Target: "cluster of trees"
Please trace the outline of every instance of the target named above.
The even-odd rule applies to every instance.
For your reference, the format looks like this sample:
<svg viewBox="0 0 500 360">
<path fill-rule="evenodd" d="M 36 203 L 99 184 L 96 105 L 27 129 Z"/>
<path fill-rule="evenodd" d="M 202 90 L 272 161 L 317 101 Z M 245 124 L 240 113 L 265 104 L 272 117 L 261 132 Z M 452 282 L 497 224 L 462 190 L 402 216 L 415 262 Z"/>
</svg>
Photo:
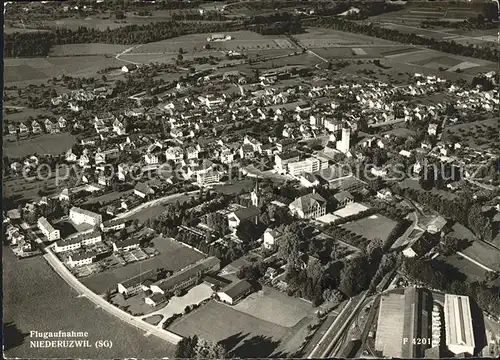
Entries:
<svg viewBox="0 0 500 360">
<path fill-rule="evenodd" d="M 491 220 L 482 210 L 482 206 L 480 202 L 473 203 L 470 194 L 464 193 L 455 198 L 451 199 L 441 195 L 427 191 L 408 188 L 402 190 L 398 187 L 395 187 L 396 192 L 429 207 L 446 217 L 454 220 L 468 227 L 480 238 L 487 241 L 492 240 L 493 234 Z"/>
<path fill-rule="evenodd" d="M 221 13 L 217 11 L 206 11 L 202 14 L 198 11 L 181 11 L 183 12 L 178 12 L 171 14 L 172 20 L 177 21 L 185 20 L 192 21 L 198 21 L 202 20 L 207 21 L 222 21 L 226 20 L 225 16 Z"/>
<path fill-rule="evenodd" d="M 401 43 L 424 46 L 428 47 L 432 49 L 445 52 L 463 56 L 478 58 L 491 61 L 497 61 L 500 50 L 495 48 L 474 46 L 473 44 L 467 46 L 451 41 L 442 41 L 431 38 L 422 37 L 415 33 L 403 33 L 399 31 L 380 27 L 373 24 L 363 24 L 334 17 L 323 17 L 315 20 L 307 19 L 303 20 L 302 24 L 306 26 L 315 26 L 331 28 L 337 30 L 347 32 L 358 33 Z"/>
<path fill-rule="evenodd" d="M 176 347 L 175 358 L 182 359 L 224 359 L 226 355 L 226 350 L 223 344 L 219 342 L 215 343 L 203 340 L 194 335 L 193 337 L 188 336 L 180 340 Z"/>
<path fill-rule="evenodd" d="M 442 20 L 425 20 L 421 22 L 423 28 L 436 26 L 467 30 L 484 30 L 495 29 L 497 26 L 497 24 L 490 22 L 486 21 L 483 16 L 479 14 L 477 17 L 462 21 L 455 22 Z"/>
<path fill-rule="evenodd" d="M 233 23 L 186 23 L 171 21 L 163 21 L 140 25 L 130 25 L 111 29 L 101 30 L 82 26 L 75 30 L 60 28 L 47 32 L 20 33 L 18 32 L 5 34 L 4 39 L 4 57 L 32 56 L 45 56 L 49 54 L 50 49 L 53 45 L 68 44 L 93 43 L 128 44 L 136 44 L 147 43 L 194 33 L 219 32 L 237 30 L 243 30 L 242 25 L 237 25 Z"/>
<path fill-rule="evenodd" d="M 477 282 L 469 283 L 465 281 L 465 275 L 456 269 L 442 262 L 435 260 L 431 262 L 412 258 L 407 258 L 403 260 L 402 268 L 403 272 L 408 276 L 420 282 L 424 285 L 431 288 L 438 289 L 449 293 L 469 296 L 475 300 L 481 309 L 485 310 L 497 316 L 500 316 L 500 299 L 499 295 L 500 289 L 494 286 L 489 286 L 484 282 Z"/>
</svg>

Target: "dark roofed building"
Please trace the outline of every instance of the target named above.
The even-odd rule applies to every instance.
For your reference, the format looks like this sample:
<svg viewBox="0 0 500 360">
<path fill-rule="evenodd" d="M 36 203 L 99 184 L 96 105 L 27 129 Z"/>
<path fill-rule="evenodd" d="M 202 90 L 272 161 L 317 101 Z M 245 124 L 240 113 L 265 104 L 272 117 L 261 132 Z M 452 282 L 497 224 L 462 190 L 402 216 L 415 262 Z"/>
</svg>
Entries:
<svg viewBox="0 0 500 360">
<path fill-rule="evenodd" d="M 343 207 L 349 204 L 354 202 L 354 198 L 352 194 L 348 191 L 340 191 L 334 195 L 334 198 L 337 200 L 339 207 Z"/>
<path fill-rule="evenodd" d="M 170 292 L 171 293 L 177 290 L 183 290 L 195 284 L 199 278 L 205 274 L 220 270 L 220 260 L 215 257 L 208 257 L 193 265 L 192 265 L 187 268 L 175 273 L 170 277 L 159 283 L 150 287 L 151 290 L 156 293 L 161 293 L 165 294 Z"/>
<path fill-rule="evenodd" d="M 228 224 L 231 229 L 236 229 L 242 222 L 246 221 L 250 221 L 257 224 L 259 213 L 260 215 L 259 209 L 255 207 L 247 207 L 236 210 L 228 215 Z"/>
<path fill-rule="evenodd" d="M 248 281 L 244 280 L 240 280 L 231 284 L 227 287 L 221 291 L 217 293 L 220 300 L 229 304 L 234 305 L 238 301 L 246 296 L 253 291 L 253 287 Z"/>
</svg>

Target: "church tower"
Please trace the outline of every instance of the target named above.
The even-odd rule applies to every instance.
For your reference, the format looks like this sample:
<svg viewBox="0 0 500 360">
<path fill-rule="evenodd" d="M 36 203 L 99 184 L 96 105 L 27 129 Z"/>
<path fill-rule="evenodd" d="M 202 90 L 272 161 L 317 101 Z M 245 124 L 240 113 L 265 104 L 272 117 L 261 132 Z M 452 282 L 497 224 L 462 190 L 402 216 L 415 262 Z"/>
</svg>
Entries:
<svg viewBox="0 0 500 360">
<path fill-rule="evenodd" d="M 252 206 L 258 207 L 259 205 L 259 196 L 258 198 L 259 193 L 258 182 L 258 178 L 255 185 L 255 186 L 251 193 L 251 200 Z"/>
</svg>

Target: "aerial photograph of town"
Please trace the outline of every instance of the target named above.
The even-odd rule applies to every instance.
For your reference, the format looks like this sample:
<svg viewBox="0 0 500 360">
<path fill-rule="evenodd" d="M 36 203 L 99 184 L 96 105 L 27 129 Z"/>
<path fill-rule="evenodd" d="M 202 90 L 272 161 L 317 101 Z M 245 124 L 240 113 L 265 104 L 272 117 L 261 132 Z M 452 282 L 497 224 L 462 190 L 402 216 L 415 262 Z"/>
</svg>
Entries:
<svg viewBox="0 0 500 360">
<path fill-rule="evenodd" d="M 4 1 L 3 6 L 3 90 L 2 243 L 3 357 L 9 359 L 79 359 L 372 358 L 500 358 L 500 2 L 496 0 L 150 0 L 69 0 L 65 1 Z"/>
</svg>

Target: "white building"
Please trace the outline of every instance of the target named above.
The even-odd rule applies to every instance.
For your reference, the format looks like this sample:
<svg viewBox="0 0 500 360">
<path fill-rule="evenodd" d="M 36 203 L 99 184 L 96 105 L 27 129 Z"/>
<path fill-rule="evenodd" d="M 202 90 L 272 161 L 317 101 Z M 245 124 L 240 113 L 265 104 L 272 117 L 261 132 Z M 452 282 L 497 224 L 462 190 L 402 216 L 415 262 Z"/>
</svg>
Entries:
<svg viewBox="0 0 500 360">
<path fill-rule="evenodd" d="M 69 214 L 70 220 L 76 224 L 80 224 L 85 223 L 93 226 L 97 226 L 101 224 L 102 220 L 102 215 L 93 212 L 88 210 L 83 209 L 76 207 L 72 207 Z"/>
<path fill-rule="evenodd" d="M 54 228 L 45 217 L 40 217 L 37 223 L 38 227 L 43 234 L 44 234 L 47 239 L 47 240 L 52 241 L 58 240 L 60 237 L 60 231 L 55 229 Z"/>
<path fill-rule="evenodd" d="M 342 139 L 338 141 L 337 140 L 336 149 L 345 154 L 349 151 L 350 145 L 350 128 L 343 128 L 342 131 Z"/>
<path fill-rule="evenodd" d="M 467 353 L 473 355 L 474 353 L 475 345 L 469 297 L 465 296 L 446 294 L 444 306 L 445 326 L 446 344 L 449 350 L 455 354 Z"/>
</svg>

